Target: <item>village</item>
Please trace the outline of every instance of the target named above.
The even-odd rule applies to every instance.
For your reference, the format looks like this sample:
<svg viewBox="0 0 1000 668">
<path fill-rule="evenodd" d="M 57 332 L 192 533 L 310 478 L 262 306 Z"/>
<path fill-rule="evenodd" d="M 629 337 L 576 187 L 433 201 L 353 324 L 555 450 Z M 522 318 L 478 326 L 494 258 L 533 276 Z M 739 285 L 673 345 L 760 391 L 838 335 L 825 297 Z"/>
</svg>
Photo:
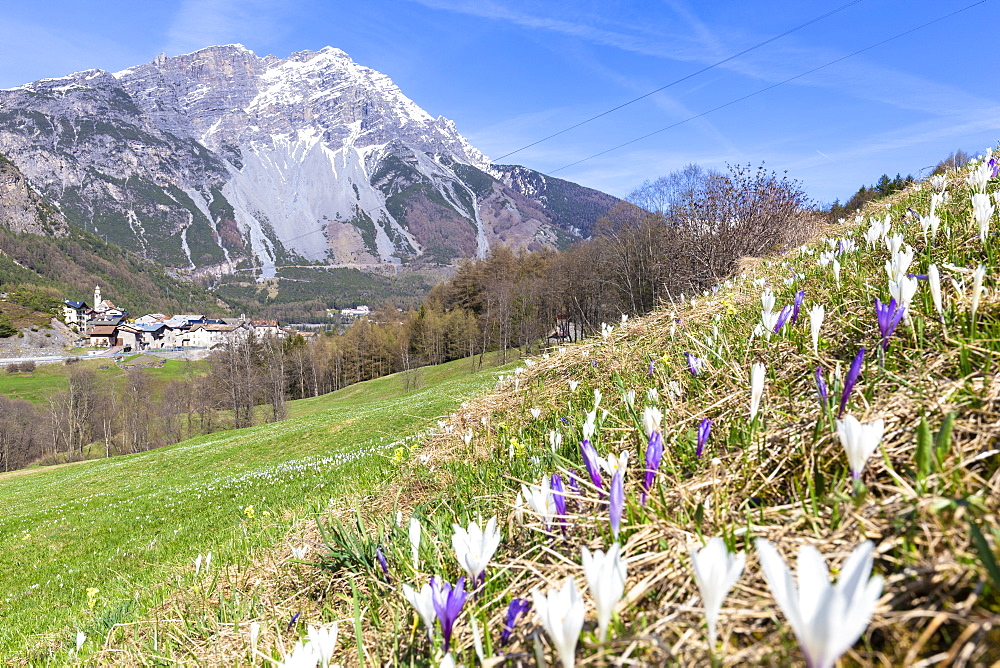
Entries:
<svg viewBox="0 0 1000 668">
<path fill-rule="evenodd" d="M 130 320 L 129 313 L 102 296 L 100 286 L 95 286 L 93 307 L 82 301 L 63 301 L 63 320 L 68 327 L 80 336 L 78 345 L 95 348 L 108 348 L 115 352 L 132 352 L 148 350 L 169 350 L 187 348 L 212 349 L 253 336 L 258 339 L 267 338 L 283 339 L 298 335 L 307 339 L 316 336 L 316 332 L 281 326 L 277 320 L 250 320 L 244 314 L 237 318 L 215 318 L 200 314 L 179 314 L 170 316 L 154 312 Z"/>
</svg>

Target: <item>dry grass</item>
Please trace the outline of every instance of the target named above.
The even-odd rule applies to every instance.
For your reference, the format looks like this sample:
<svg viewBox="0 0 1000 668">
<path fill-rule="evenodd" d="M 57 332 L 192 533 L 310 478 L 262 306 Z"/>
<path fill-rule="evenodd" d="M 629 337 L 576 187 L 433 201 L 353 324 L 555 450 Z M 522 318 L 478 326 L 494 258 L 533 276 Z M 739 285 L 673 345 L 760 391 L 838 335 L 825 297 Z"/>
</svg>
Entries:
<svg viewBox="0 0 1000 668">
<path fill-rule="evenodd" d="M 498 635 L 509 599 L 553 587 L 569 576 L 582 580 L 579 552 L 609 545 L 605 503 L 584 483 L 581 496 L 571 496 L 567 530 L 550 532 L 530 515 L 521 525 L 512 511 L 513 489 L 546 468 L 523 466 L 519 456 L 482 488 L 472 486 L 475 471 L 506 461 L 512 438 L 547 458 L 545 434 L 561 415 L 576 420 L 591 405 L 590 389 L 601 388 L 609 413 L 600 431 L 600 451 L 636 450 L 643 438 L 618 388 L 644 389 L 649 383 L 659 387 L 668 446 L 658 488 L 647 507 L 630 504 L 624 542 L 630 574 L 610 643 L 602 647 L 584 635 L 577 665 L 791 665 L 802 660 L 791 633 L 766 584 L 752 549 L 742 578 L 726 600 L 720 619 L 720 642 L 713 654 L 706 643 L 700 597 L 691 574 L 689 550 L 708 536 L 725 535 L 743 547 L 754 537 L 768 538 L 788 558 L 802 545 L 813 545 L 825 555 L 833 573 L 857 544 L 868 539 L 876 544 L 876 570 L 886 576 L 883 594 L 867 632 L 842 661 L 843 665 L 982 666 L 1000 663 L 1000 602 L 970 535 L 970 520 L 988 536 L 1000 525 L 1000 378 L 980 368 L 961 372 L 960 354 L 993 354 L 997 341 L 965 339 L 932 319 L 897 335 L 890 350 L 897 358 L 883 371 L 871 356 L 850 411 L 863 420 L 886 419 L 881 452 L 867 464 L 864 494 L 855 494 L 844 477 L 843 449 L 819 410 L 810 378 L 817 364 L 831 377 L 854 357 L 860 336 L 856 322 L 871 308 L 861 278 L 829 312 L 820 358 L 793 336 L 745 346 L 761 291 L 748 279 L 694 304 L 667 304 L 661 311 L 620 325 L 607 339 L 586 341 L 535 363 L 488 395 L 467 403 L 449 419 L 450 431 L 431 436 L 401 474 L 360 505 L 363 518 L 382 527 L 393 524 L 396 512 L 455 518 L 499 513 L 504 539 L 476 605 L 480 634 Z M 315 620 L 342 621 L 338 661 L 345 665 L 429 664 L 432 651 L 422 626 L 398 591 L 399 580 L 420 585 L 431 573 L 456 572 L 447 534 L 429 537 L 440 560 L 422 574 L 394 562 L 393 582 L 386 584 L 373 569 L 305 570 L 289 564 L 285 547 L 255 562 L 211 601 L 211 606 L 239 595 L 258 599 L 257 619 L 268 620 L 267 648 L 286 649 L 295 637 L 278 624 L 299 609 Z M 246 623 L 229 623 L 191 645 L 188 664 L 225 665 L 246 654 Z M 937 431 L 941 416 L 956 413 L 950 445 L 937 467 L 926 476 L 917 475 L 913 449 L 922 417 Z M 534 665 L 535 642 L 548 642 L 530 613 L 501 655 L 485 658 L 484 665 Z M 769 367 L 762 428 L 746 437 L 747 378 L 752 361 L 763 360 Z M 724 355 L 708 358 L 708 373 L 693 381 L 679 357 L 682 350 L 709 357 L 704 339 L 723 313 Z M 703 417 L 713 418 L 713 437 L 707 463 L 691 464 L 681 453 L 694 423 Z M 780 286 L 781 262 L 747 259 L 740 272 Z M 464 614 L 455 631 L 455 650 L 467 664 L 474 658 L 475 634 Z M 811 275 L 805 282 L 810 302 L 837 303 L 830 285 Z M 994 324 L 1000 315 L 1000 292 L 991 289 L 980 304 L 981 320 Z M 184 595 L 163 605 L 163 618 L 185 619 Z M 315 525 L 303 525 L 295 533 L 319 547 L 323 542 Z M 916 197 L 906 191 L 894 197 L 895 216 Z M 568 426 L 563 454 L 573 457 L 575 426 Z M 641 463 L 633 465 L 627 495 L 634 499 Z M 333 508 L 333 517 L 352 518 L 359 506 Z M 476 434 L 468 447 L 459 436 L 469 428 Z M 744 447 L 731 447 L 735 434 L 747 439 Z M 539 421 L 527 415 L 530 407 L 543 410 Z M 678 396 L 665 390 L 674 381 L 682 388 Z M 647 377 L 649 360 L 657 360 L 655 376 Z M 582 384 L 575 394 L 566 385 L 571 378 Z M 137 650 L 135 663 L 147 661 Z"/>
</svg>

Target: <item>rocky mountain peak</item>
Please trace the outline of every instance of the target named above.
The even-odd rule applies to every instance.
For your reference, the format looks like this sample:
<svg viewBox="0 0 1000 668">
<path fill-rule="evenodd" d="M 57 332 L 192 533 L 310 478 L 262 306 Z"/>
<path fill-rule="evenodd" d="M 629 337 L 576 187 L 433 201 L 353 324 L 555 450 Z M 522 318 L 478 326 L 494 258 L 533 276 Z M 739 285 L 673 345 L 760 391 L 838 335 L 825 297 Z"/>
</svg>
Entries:
<svg viewBox="0 0 1000 668">
<path fill-rule="evenodd" d="M 431 116 L 403 93 L 386 75 L 354 62 L 344 51 L 328 46 L 316 51 L 299 51 L 285 58 L 259 56 L 241 45 L 221 45 L 171 57 L 161 54 L 150 62 L 114 73 L 92 70 L 0 92 L 0 146 L 43 193 L 61 204 L 72 222 L 91 227 L 178 269 L 195 272 L 256 268 L 262 278 L 276 276 L 283 265 L 343 265 L 374 269 L 426 263 L 443 264 L 461 257 L 486 254 L 495 243 L 527 247 L 565 244 L 594 220 L 565 221 L 569 211 L 600 215 L 616 200 L 568 183 L 560 202 L 583 198 L 597 206 L 551 208 L 546 202 L 547 179 L 521 167 L 516 173 L 494 165 L 459 133 L 451 119 Z"/>
</svg>

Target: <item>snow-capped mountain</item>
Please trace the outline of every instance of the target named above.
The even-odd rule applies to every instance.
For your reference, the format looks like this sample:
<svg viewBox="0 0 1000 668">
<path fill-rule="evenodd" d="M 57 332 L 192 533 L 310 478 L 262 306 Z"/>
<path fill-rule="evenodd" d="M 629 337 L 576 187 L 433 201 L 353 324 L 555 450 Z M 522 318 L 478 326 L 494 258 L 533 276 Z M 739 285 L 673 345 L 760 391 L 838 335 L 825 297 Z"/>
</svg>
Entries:
<svg viewBox="0 0 1000 668">
<path fill-rule="evenodd" d="M 611 196 L 517 166 L 495 165 L 460 135 L 451 120 L 431 117 L 398 89 L 387 76 L 352 61 L 345 52 L 332 48 L 294 53 L 287 58 L 261 57 L 239 45 L 216 46 L 178 57 L 159 56 L 151 62 L 114 73 L 94 69 L 0 91 L 0 149 L 70 221 L 168 265 L 196 272 L 226 273 L 252 265 L 266 279 L 282 265 L 346 265 L 372 269 L 394 264 L 447 263 L 456 258 L 485 255 L 496 244 L 524 247 L 560 246 L 585 233 L 617 200 Z"/>
</svg>

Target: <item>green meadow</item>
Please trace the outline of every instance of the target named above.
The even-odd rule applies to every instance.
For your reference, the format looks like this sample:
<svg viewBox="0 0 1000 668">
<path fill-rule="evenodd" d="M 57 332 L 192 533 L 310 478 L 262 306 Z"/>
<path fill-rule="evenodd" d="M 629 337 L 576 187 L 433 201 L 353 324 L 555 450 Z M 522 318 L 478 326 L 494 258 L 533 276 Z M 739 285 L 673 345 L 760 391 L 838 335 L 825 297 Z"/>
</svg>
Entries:
<svg viewBox="0 0 1000 668">
<path fill-rule="evenodd" d="M 139 618 L 175 590 L 177 573 L 190 569 L 197 555 L 213 552 L 213 569 L 245 564 L 282 541 L 290 527 L 319 507 L 365 494 L 396 467 L 393 455 L 464 400 L 493 386 L 498 370 L 492 366 L 473 374 L 469 360 L 460 360 L 429 370 L 385 377 L 290 405 L 291 418 L 283 422 L 212 434 L 145 453 L 0 475 L 0 628 L 0 657 L 45 663 L 66 661 L 77 630 L 100 639 L 116 624 Z M 30 389 L 25 389 L 29 377 L 3 378 L 5 392 L 16 386 L 23 396 L 43 397 L 66 380 L 61 367 L 36 370 Z M 163 368 L 172 373 L 181 363 L 169 363 Z"/>
</svg>

